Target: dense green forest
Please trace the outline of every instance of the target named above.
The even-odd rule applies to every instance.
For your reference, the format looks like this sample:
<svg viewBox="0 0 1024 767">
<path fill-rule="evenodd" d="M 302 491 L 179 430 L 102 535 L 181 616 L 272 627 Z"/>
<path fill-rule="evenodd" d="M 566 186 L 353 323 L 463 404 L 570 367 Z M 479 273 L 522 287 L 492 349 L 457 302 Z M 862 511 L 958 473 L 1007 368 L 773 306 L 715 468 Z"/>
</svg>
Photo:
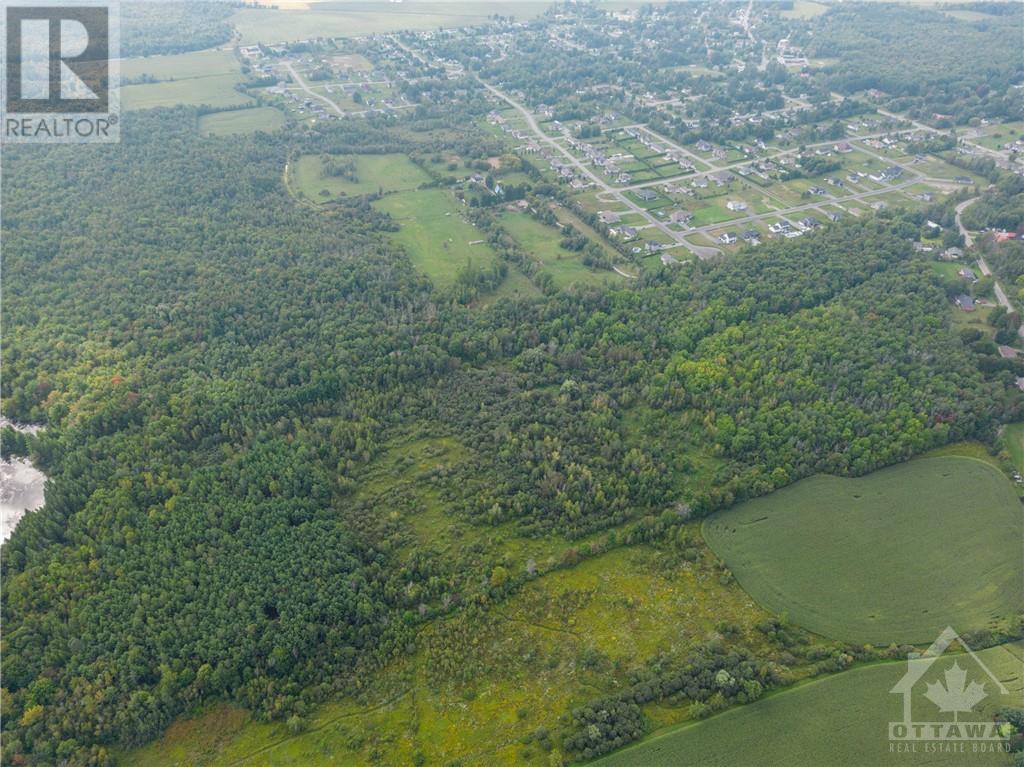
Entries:
<svg viewBox="0 0 1024 767">
<path fill-rule="evenodd" d="M 836 6 L 794 35 L 794 41 L 805 46 L 809 56 L 836 60 L 816 76 L 824 87 L 844 94 L 871 89 L 883 91 L 891 108 L 941 126 L 966 123 L 972 118 L 1022 119 L 1022 101 L 1010 88 L 1024 77 L 1024 63 L 1019 54 L 1019 31 L 1024 20 L 1024 11 L 1018 3 L 1006 3 L 993 18 L 968 24 L 935 10 L 874 2 L 848 7 Z"/>
<path fill-rule="evenodd" d="M 165 3 L 146 2 L 142 0 L 134 0 L 120 4 L 121 32 L 121 55 L 126 57 L 178 53 L 209 48 L 229 42 L 232 35 L 232 25 L 226 20 L 236 10 L 231 3 L 212 0 L 177 0 Z"/>
<path fill-rule="evenodd" d="M 411 532 L 389 509 L 416 502 L 400 495 L 369 503 L 362 490 L 367 468 L 391 440 L 427 436 L 455 439 L 470 456 L 456 468 L 427 478 L 449 511 L 484 529 L 508 521 L 521 535 L 609 533 L 608 545 L 665 535 L 680 522 L 819 471 L 859 474 L 959 438 L 993 439 L 998 422 L 1011 415 L 1003 371 L 980 368 L 978 352 L 950 329 L 944 285 L 909 247 L 922 222 L 897 212 L 717 261 L 647 274 L 632 288 L 573 289 L 530 300 L 500 300 L 487 308 L 434 289 L 385 238 L 393 223 L 358 197 L 315 210 L 295 203 L 281 182 L 281 169 L 292 152 L 418 150 L 412 139 L 382 122 L 348 123 L 303 137 L 280 134 L 197 140 L 194 113 L 181 109 L 128 114 L 120 147 L 14 147 L 5 152 L 4 402 L 10 415 L 49 427 L 15 448 L 29 452 L 50 477 L 45 510 L 25 518 L 3 550 L 4 760 L 12 764 L 102 764 L 111 744 L 144 742 L 200 700 L 236 699 L 265 719 L 301 713 L 333 693 L 358 691 L 375 667 L 415 648 L 415 624 L 472 604 L 486 605 L 517 589 L 529 568 L 469 546 L 460 556 L 434 556 L 429 542 L 410 554 Z M 758 669 L 734 657 L 724 662 L 737 680 L 753 680 Z"/>
</svg>

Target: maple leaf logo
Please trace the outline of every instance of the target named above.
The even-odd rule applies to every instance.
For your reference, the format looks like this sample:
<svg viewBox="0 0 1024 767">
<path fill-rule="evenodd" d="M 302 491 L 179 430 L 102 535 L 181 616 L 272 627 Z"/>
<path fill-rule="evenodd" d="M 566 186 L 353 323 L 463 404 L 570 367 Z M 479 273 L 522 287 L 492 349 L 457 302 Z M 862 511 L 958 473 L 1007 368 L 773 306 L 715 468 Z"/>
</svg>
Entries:
<svg viewBox="0 0 1024 767">
<path fill-rule="evenodd" d="M 945 684 L 938 682 L 928 683 L 925 697 L 934 703 L 944 713 L 953 712 L 955 723 L 959 713 L 971 711 L 976 704 L 987 696 L 984 683 L 980 684 L 976 680 L 966 684 L 966 671 L 961 669 L 958 662 L 954 662 L 953 666 L 944 672 Z"/>
</svg>

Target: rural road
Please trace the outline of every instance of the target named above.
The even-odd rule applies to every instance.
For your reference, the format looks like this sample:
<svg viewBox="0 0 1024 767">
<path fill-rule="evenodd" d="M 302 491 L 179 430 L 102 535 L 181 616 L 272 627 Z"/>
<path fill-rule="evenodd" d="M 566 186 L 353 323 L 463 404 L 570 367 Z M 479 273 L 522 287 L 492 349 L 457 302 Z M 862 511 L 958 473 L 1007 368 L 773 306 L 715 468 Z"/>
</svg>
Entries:
<svg viewBox="0 0 1024 767">
<path fill-rule="evenodd" d="M 959 203 L 955 209 L 955 220 L 960 233 L 964 236 L 965 247 L 973 247 L 973 238 L 963 225 L 961 219 L 961 213 L 980 198 L 976 197 Z M 993 281 L 993 291 L 999 304 L 1005 308 L 1008 313 L 1013 312 L 1014 308 L 998 281 Z M 992 272 L 982 254 L 977 253 L 977 264 L 982 276 L 991 276 Z M 1024 324 L 1018 330 L 1018 335 L 1024 339 Z"/>
</svg>

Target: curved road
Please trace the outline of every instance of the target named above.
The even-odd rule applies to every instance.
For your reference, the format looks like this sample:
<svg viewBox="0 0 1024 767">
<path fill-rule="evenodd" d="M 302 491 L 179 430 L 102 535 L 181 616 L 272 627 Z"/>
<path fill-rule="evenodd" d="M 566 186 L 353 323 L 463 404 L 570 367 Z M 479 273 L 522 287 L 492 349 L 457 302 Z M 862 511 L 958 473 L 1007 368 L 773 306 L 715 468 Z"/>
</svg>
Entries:
<svg viewBox="0 0 1024 767">
<path fill-rule="evenodd" d="M 311 97 L 327 104 L 341 117 L 345 116 L 344 111 L 332 100 L 324 96 L 313 91 L 298 73 L 290 62 L 285 62 L 284 65 L 300 88 Z"/>
<path fill-rule="evenodd" d="M 972 236 L 962 223 L 961 214 L 965 209 L 981 198 L 975 197 L 958 204 L 955 209 L 955 220 L 960 233 L 964 236 L 965 247 L 972 247 L 974 240 Z M 999 304 L 1005 308 L 1008 313 L 1013 312 L 1014 308 L 998 281 L 993 282 L 993 291 Z M 984 258 L 980 253 L 976 253 L 978 267 L 983 276 L 991 276 L 992 272 Z M 1024 324 L 1018 330 L 1018 335 L 1024 339 Z"/>
</svg>

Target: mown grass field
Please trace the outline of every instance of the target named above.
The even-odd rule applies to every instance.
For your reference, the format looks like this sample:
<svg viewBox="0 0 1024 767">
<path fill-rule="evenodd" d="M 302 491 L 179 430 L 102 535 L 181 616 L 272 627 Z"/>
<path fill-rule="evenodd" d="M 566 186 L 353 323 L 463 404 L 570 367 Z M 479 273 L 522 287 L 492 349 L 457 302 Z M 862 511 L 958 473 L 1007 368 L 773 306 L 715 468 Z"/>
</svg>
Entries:
<svg viewBox="0 0 1024 767">
<path fill-rule="evenodd" d="M 460 205 L 448 190 L 434 188 L 424 190 L 406 191 L 388 195 L 373 205 L 394 217 L 400 226 L 400 231 L 393 236 L 394 241 L 405 248 L 415 266 L 422 271 L 440 288 L 454 284 L 460 271 L 470 263 L 485 269 L 496 262 L 497 256 L 484 240 L 484 234 L 461 216 Z"/>
<path fill-rule="evenodd" d="M 773 765 L 792 767 L 879 767 L 883 765 L 942 767 L 967 767 L 1010 764 L 1005 753 L 972 753 L 968 742 L 966 753 L 928 753 L 924 743 L 917 744 L 916 753 L 889 753 L 888 722 L 902 719 L 902 696 L 889 692 L 905 673 L 906 663 L 898 661 L 863 667 L 784 690 L 755 703 L 733 709 L 702 722 L 677 727 L 591 763 L 595 767 L 758 767 Z M 1000 695 L 996 684 L 967 656 L 956 657 L 971 681 L 985 682 L 988 695 L 964 721 L 990 721 L 992 713 L 1002 705 L 1019 705 L 1024 691 L 1021 676 L 1024 646 L 1017 644 L 986 649 L 976 654 L 1002 683 L 1009 694 Z M 951 721 L 950 715 L 929 711 L 923 696 L 916 694 L 912 701 L 915 713 L 921 709 L 924 721 Z M 943 656 L 919 684 L 942 680 L 941 675 L 953 662 Z"/>
<path fill-rule="evenodd" d="M 204 115 L 199 118 L 199 129 L 202 134 L 211 135 L 228 135 L 254 132 L 259 131 L 271 132 L 283 126 L 286 121 L 286 116 L 280 110 L 270 107 L 259 107 L 255 108 L 234 110 Z"/>
<path fill-rule="evenodd" d="M 338 157 L 339 160 L 351 159 L 355 161 L 357 180 L 353 181 L 340 176 L 328 176 L 323 174 L 323 164 L 319 155 L 304 155 L 298 158 L 293 171 L 293 176 L 297 190 L 312 202 L 324 202 L 342 195 L 352 196 L 376 193 L 380 190 L 387 192 L 411 190 L 432 179 L 404 155 L 396 154 L 359 155 L 349 157 Z"/>
<path fill-rule="evenodd" d="M 214 50 L 173 55 L 132 58 L 121 61 L 121 77 L 126 81 L 146 76 L 157 81 L 125 85 L 121 89 L 122 107 L 127 110 L 144 109 L 181 104 L 189 105 L 230 106 L 251 103 L 252 99 L 233 88 L 243 80 L 239 64 L 230 51 Z"/>
<path fill-rule="evenodd" d="M 1014 465 L 1018 471 L 1024 473 L 1024 423 L 1015 423 L 1004 426 L 1003 436 L 1007 451 Z"/>
<path fill-rule="evenodd" d="M 813 631 L 839 639 L 880 644 L 929 642 L 947 624 L 961 631 L 984 628 L 994 618 L 1009 615 L 1024 606 L 1024 588 L 1019 573 L 1024 516 L 1011 483 L 990 464 L 967 458 L 949 456 L 920 459 L 855 479 L 817 476 L 717 514 L 705 522 L 703 529 L 708 544 L 727 563 L 742 586 L 765 608 Z"/>
<path fill-rule="evenodd" d="M 560 242 L 563 236 L 561 231 L 538 221 L 524 213 L 504 213 L 500 219 L 501 224 L 526 252 L 543 264 L 542 271 L 550 274 L 556 286 L 560 288 L 573 284 L 601 284 L 606 278 L 621 282 L 621 278 L 613 272 L 599 272 L 589 269 L 582 263 L 581 254 L 562 248 Z"/>
<path fill-rule="evenodd" d="M 240 73 L 240 65 L 231 52 L 224 50 L 212 50 L 170 55 L 160 55 L 123 59 L 120 63 L 121 78 L 126 81 L 144 76 L 150 77 L 160 81 L 188 79 Z"/>
<path fill-rule="evenodd" d="M 179 105 L 223 107 L 254 103 L 250 97 L 235 90 L 234 86 L 241 81 L 241 76 L 236 74 L 220 74 L 203 77 L 191 78 L 125 86 L 121 88 L 121 105 L 126 110 L 137 110 Z"/>
</svg>

